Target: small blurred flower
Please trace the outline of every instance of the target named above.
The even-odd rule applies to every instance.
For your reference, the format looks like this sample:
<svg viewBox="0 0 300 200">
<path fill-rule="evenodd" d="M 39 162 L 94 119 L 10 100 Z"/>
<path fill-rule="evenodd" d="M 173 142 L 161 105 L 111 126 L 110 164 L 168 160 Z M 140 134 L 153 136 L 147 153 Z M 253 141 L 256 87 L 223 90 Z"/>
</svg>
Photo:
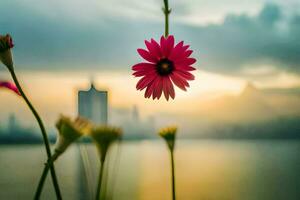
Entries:
<svg viewBox="0 0 300 200">
<path fill-rule="evenodd" d="M 169 126 L 171 127 L 162 128 L 158 133 L 166 142 L 167 143 L 170 154 L 171 165 L 172 183 L 172 199 L 174 200 L 176 199 L 175 184 L 175 169 L 174 154 L 175 142 L 176 138 L 177 128 L 176 126 Z"/>
<path fill-rule="evenodd" d="M 86 120 L 82 118 L 78 117 L 73 121 L 69 118 L 62 115 L 56 124 L 56 127 L 58 131 L 58 138 L 56 143 L 55 152 L 55 159 L 60 155 L 67 149 L 69 145 L 75 141 L 80 137 L 84 135 L 88 134 L 91 129 L 91 127 L 90 123 Z"/>
<path fill-rule="evenodd" d="M 183 40 L 174 46 L 174 37 L 171 35 L 167 37 L 162 36 L 159 44 L 152 38 L 150 43 L 150 41 L 145 40 L 145 43 L 148 50 L 141 49 L 137 49 L 139 55 L 148 62 L 139 63 L 133 66 L 132 68 L 135 72 L 132 74 L 136 77 L 142 77 L 138 82 L 136 86 L 136 90 L 142 90 L 146 88 L 145 94 L 145 98 L 151 98 L 149 97 L 160 99 L 163 92 L 166 99 L 168 100 L 170 96 L 173 100 L 175 97 L 175 93 L 173 83 L 182 90 L 186 91 L 186 87 L 190 87 L 188 81 L 194 80 L 195 76 L 189 72 L 195 70 L 195 68 L 191 66 L 196 62 L 196 59 L 190 57 L 193 51 L 188 49 L 190 45 L 184 45 Z"/>
<path fill-rule="evenodd" d="M 169 126 L 171 127 L 162 128 L 159 132 L 158 134 L 165 140 L 170 150 L 173 151 L 175 146 L 176 135 L 177 131 L 177 127 L 175 126 Z"/>
<path fill-rule="evenodd" d="M 11 90 L 17 94 L 17 95 L 21 96 L 21 95 L 18 89 L 13 83 L 5 81 L 0 81 L 0 88 L 3 87 Z"/>
<path fill-rule="evenodd" d="M 122 134 L 122 130 L 119 128 L 110 126 L 106 126 L 102 125 L 104 126 L 99 126 L 94 128 L 91 132 L 91 135 L 96 145 L 99 152 L 100 160 L 100 166 L 99 173 L 98 182 L 96 190 L 96 199 L 102 199 L 101 196 L 102 181 L 104 172 L 105 161 L 107 154 L 108 150 L 112 144 L 116 141 L 121 139 Z"/>
<path fill-rule="evenodd" d="M 104 162 L 106 155 L 107 152 L 111 144 L 116 141 L 120 139 L 121 139 L 122 134 L 122 130 L 120 128 L 109 126 L 100 126 L 95 128 L 91 131 L 91 135 L 96 144 L 99 151 L 101 157 L 101 161 Z"/>
<path fill-rule="evenodd" d="M 11 70 L 13 69 L 13 62 L 11 50 L 14 46 L 11 36 L 8 34 L 4 36 L 2 35 L 0 35 L 0 61 Z"/>
</svg>

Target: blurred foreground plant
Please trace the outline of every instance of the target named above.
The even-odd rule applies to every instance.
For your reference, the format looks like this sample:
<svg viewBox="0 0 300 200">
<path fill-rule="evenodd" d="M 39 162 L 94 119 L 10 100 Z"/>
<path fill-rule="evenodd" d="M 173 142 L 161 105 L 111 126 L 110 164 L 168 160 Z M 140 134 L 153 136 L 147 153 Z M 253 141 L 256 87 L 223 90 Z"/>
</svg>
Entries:
<svg viewBox="0 0 300 200">
<path fill-rule="evenodd" d="M 177 127 L 173 126 L 174 127 L 167 127 L 160 130 L 158 134 L 164 139 L 168 147 L 170 153 L 171 161 L 171 165 L 172 183 L 172 199 L 174 200 L 176 199 L 175 182 L 175 172 L 174 157 L 174 153 L 175 143 L 176 139 Z"/>
<path fill-rule="evenodd" d="M 48 159 L 51 159 L 51 151 L 49 142 L 45 128 L 41 118 L 38 113 L 25 94 L 19 82 L 15 73 L 14 68 L 13 59 L 11 50 L 14 46 L 13 41 L 10 35 L 6 34 L 5 36 L 1 35 L 0 36 L 0 61 L 6 66 L 10 73 L 18 90 L 18 91 L 23 98 L 26 103 L 36 119 L 41 130 L 45 147 Z M 53 183 L 57 199 L 62 199 L 59 186 L 58 183 L 54 166 L 51 163 L 49 167 L 50 169 Z"/>
<path fill-rule="evenodd" d="M 121 139 L 122 134 L 122 130 L 119 128 L 108 126 L 97 126 L 99 127 L 95 127 L 91 132 L 91 135 L 95 143 L 99 153 L 100 161 L 100 167 L 99 171 L 98 184 L 96 190 L 96 200 L 99 200 L 101 196 L 101 189 L 103 176 L 104 172 L 105 160 L 107 156 L 107 153 L 111 145 L 115 142 Z"/>
<path fill-rule="evenodd" d="M 14 92 L 18 95 L 21 96 L 21 95 L 18 89 L 13 83 L 6 81 L 0 81 L 0 88 L 6 88 Z"/>
<path fill-rule="evenodd" d="M 91 124 L 86 120 L 82 118 L 78 117 L 74 120 L 72 120 L 68 117 L 61 115 L 59 119 L 56 124 L 56 127 L 58 131 L 58 135 L 56 143 L 55 148 L 54 154 L 52 156 L 45 165 L 42 175 L 39 182 L 38 187 L 35 194 L 35 199 L 39 199 L 49 170 L 49 168 L 58 157 L 65 152 L 68 147 L 74 142 L 82 136 L 87 134 L 89 133 L 91 128 Z"/>
<path fill-rule="evenodd" d="M 71 144 L 79 138 L 84 135 L 88 135 L 90 133 L 92 126 L 90 122 L 84 118 L 78 117 L 73 121 L 69 118 L 62 115 L 56 124 L 56 127 L 58 131 L 58 137 L 56 143 L 55 151 L 53 156 L 55 159 L 63 153 L 65 152 L 65 151 L 69 146 Z"/>
<path fill-rule="evenodd" d="M 6 36 L 0 35 L 0 60 L 9 70 L 13 70 L 13 60 L 12 55 L 11 48 L 15 47 L 14 46 L 11 36 L 8 34 L 4 35 Z"/>
</svg>

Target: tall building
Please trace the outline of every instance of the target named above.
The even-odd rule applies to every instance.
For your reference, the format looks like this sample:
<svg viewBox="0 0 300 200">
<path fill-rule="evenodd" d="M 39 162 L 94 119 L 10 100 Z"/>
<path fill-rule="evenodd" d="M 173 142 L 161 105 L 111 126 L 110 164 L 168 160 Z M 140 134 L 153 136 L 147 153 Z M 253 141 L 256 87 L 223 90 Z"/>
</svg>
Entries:
<svg viewBox="0 0 300 200">
<path fill-rule="evenodd" d="M 108 118 L 108 92 L 106 91 L 100 91 L 96 89 L 93 83 L 91 83 L 90 89 L 86 91 L 82 90 L 78 92 L 78 112 L 79 116 L 81 116 L 90 120 L 94 123 L 97 124 L 107 124 Z"/>
<path fill-rule="evenodd" d="M 17 120 L 15 114 L 10 114 L 8 120 L 8 131 L 12 134 L 14 134 L 18 129 L 19 131 L 19 124 L 18 126 Z"/>
<path fill-rule="evenodd" d="M 132 120 L 137 123 L 140 121 L 140 117 L 138 108 L 135 104 L 133 107 L 132 114 Z"/>
</svg>

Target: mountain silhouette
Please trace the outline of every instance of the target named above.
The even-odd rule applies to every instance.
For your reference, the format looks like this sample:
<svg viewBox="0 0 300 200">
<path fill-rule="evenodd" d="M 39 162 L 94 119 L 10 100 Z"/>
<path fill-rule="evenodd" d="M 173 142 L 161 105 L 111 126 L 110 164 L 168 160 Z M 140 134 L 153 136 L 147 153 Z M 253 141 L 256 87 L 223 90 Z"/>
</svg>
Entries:
<svg viewBox="0 0 300 200">
<path fill-rule="evenodd" d="M 299 95 L 283 95 L 280 93 L 272 92 L 274 93 L 267 92 L 262 89 L 258 89 L 255 85 L 251 83 L 247 83 L 245 87 L 240 94 L 236 96 L 232 95 L 227 95 L 219 97 L 213 100 L 208 101 L 200 105 L 201 109 L 201 114 L 213 120 L 219 120 L 231 122 L 240 121 L 238 122 L 258 121 L 267 120 L 275 117 L 291 115 L 300 115 L 300 99 Z"/>
</svg>

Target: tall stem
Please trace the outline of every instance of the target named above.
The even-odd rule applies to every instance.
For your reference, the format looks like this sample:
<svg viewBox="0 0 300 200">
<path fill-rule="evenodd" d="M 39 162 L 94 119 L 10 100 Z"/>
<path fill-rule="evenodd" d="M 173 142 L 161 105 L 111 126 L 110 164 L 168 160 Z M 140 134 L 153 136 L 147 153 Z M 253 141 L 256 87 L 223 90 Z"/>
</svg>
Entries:
<svg viewBox="0 0 300 200">
<path fill-rule="evenodd" d="M 114 199 L 113 198 L 115 188 L 117 173 L 118 175 L 118 168 L 120 164 L 121 148 L 121 143 L 122 139 L 119 139 L 117 146 L 117 151 L 115 152 L 117 152 L 115 160 L 114 160 L 112 177 L 113 177 L 111 184 L 111 191 L 108 192 L 108 197 L 105 199 L 110 200 Z"/>
<path fill-rule="evenodd" d="M 36 200 L 40 199 L 40 195 L 41 195 L 44 184 L 45 181 L 49 170 L 49 166 L 51 166 L 47 163 L 45 163 L 45 166 L 41 177 L 40 178 L 40 179 L 37 190 L 36 191 L 34 198 L 34 200 Z"/>
<path fill-rule="evenodd" d="M 51 165 L 53 165 L 53 162 L 57 159 L 58 155 L 59 154 L 54 153 L 54 154 L 51 159 L 52 160 L 49 160 L 46 164 L 45 162 L 45 166 L 41 177 L 40 178 L 37 190 L 36 191 L 34 198 L 36 200 L 40 199 L 40 196 L 42 192 L 45 181 L 49 171 Z"/>
<path fill-rule="evenodd" d="M 94 200 L 98 200 L 100 199 L 100 195 L 102 182 L 103 177 L 104 165 L 105 159 L 101 159 L 101 164 L 99 174 L 97 187 L 96 194 L 96 199 Z"/>
<path fill-rule="evenodd" d="M 168 0 L 164 0 L 164 6 L 163 10 L 165 17 L 165 36 L 166 38 L 169 34 L 169 15 L 171 12 L 171 10 L 169 8 Z"/>
<path fill-rule="evenodd" d="M 21 86 L 13 69 L 10 69 L 10 72 L 13 79 L 21 95 L 25 101 L 31 111 L 36 119 L 41 130 L 45 147 L 48 159 L 49 160 L 51 160 L 51 151 L 50 146 L 45 128 L 41 119 L 39 115 L 27 97 L 23 91 Z M 58 183 L 55 170 L 52 161 L 49 166 L 55 191 L 57 199 L 61 200 L 62 199 Z"/>
<path fill-rule="evenodd" d="M 172 199 L 175 200 L 176 200 L 175 184 L 175 171 L 174 158 L 174 154 L 173 150 L 170 149 L 171 159 L 171 163 L 172 179 Z"/>
</svg>

